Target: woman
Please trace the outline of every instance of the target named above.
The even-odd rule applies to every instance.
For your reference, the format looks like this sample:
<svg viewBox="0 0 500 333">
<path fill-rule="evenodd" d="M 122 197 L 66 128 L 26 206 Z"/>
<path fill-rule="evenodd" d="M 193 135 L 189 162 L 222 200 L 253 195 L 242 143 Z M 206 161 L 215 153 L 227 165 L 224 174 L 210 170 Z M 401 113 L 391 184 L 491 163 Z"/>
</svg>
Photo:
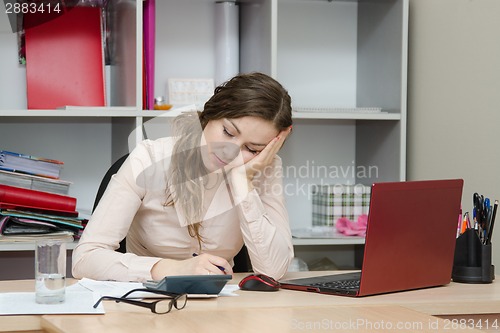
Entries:
<svg viewBox="0 0 500 333">
<path fill-rule="evenodd" d="M 276 154 L 291 131 L 291 100 L 286 90 L 274 79 L 262 73 L 240 74 L 215 89 L 214 95 L 205 103 L 203 112 L 179 116 L 174 123 L 175 137 L 144 141 L 135 148 L 110 182 L 73 253 L 73 277 L 103 280 L 132 281 L 159 280 L 168 275 L 232 274 L 231 261 L 243 245 L 247 247 L 254 271 L 279 279 L 284 275 L 293 256 L 290 230 L 282 192 L 281 173 L 281 160 Z M 126 237 L 127 253 L 116 253 L 120 241 Z"/>
</svg>

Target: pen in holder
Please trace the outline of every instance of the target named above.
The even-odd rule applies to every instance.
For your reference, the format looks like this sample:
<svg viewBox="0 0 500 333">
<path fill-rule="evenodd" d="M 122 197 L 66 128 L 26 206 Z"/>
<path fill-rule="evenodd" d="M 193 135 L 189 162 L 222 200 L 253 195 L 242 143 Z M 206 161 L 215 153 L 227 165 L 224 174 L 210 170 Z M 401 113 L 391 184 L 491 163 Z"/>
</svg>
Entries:
<svg viewBox="0 0 500 333">
<path fill-rule="evenodd" d="M 454 282 L 467 283 L 491 283 L 494 278 L 494 265 L 492 265 L 492 243 L 484 244 L 483 245 L 475 229 L 469 228 L 457 238 L 455 252 L 453 269 L 452 274 L 452 278 Z"/>
</svg>

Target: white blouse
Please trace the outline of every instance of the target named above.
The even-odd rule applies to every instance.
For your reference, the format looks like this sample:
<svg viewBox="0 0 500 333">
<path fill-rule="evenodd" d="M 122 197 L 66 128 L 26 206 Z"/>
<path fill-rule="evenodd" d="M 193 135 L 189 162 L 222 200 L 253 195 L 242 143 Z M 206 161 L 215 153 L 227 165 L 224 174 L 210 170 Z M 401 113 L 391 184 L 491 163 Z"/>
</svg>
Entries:
<svg viewBox="0 0 500 333">
<path fill-rule="evenodd" d="M 151 280 L 151 270 L 155 263 L 162 259 L 181 260 L 191 258 L 194 253 L 207 253 L 225 258 L 230 264 L 244 243 L 247 247 L 254 272 L 268 275 L 277 279 L 281 278 L 286 272 L 293 255 L 293 249 L 289 224 L 282 191 L 281 168 L 281 159 L 276 157 L 272 165 L 254 180 L 255 188 L 235 203 L 230 197 L 227 185 L 223 180 L 217 190 L 201 224 L 200 233 L 203 240 L 201 250 L 196 238 L 190 237 L 186 224 L 173 206 L 165 206 L 167 199 L 167 186 L 166 177 L 175 140 L 171 138 L 164 138 L 153 141 L 145 140 L 133 150 L 118 172 L 112 178 L 98 206 L 91 217 L 78 244 L 73 252 L 73 277 L 78 278 L 86 277 L 98 280 L 139 281 Z M 116 252 L 120 241 L 126 237 L 127 254 Z"/>
</svg>

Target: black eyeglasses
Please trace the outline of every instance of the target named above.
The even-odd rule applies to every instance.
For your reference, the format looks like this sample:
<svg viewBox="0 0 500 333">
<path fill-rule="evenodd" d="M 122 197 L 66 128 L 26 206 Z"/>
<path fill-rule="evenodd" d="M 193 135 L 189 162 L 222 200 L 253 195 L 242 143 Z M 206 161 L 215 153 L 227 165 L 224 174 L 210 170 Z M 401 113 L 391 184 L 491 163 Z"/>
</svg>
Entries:
<svg viewBox="0 0 500 333">
<path fill-rule="evenodd" d="M 133 289 L 120 297 L 104 296 L 99 299 L 93 307 L 95 308 L 99 305 L 102 300 L 114 300 L 117 302 L 121 302 L 148 308 L 154 313 L 159 314 L 165 314 L 171 311 L 173 305 L 178 310 L 182 309 L 186 306 L 187 300 L 187 294 L 180 294 L 167 292 L 158 290 L 142 289 Z M 147 292 L 155 294 L 165 296 L 154 302 L 147 302 L 139 301 L 135 299 L 126 297 L 130 295 L 135 292 Z M 145 297 L 141 297 L 139 298 L 145 299 Z"/>
</svg>

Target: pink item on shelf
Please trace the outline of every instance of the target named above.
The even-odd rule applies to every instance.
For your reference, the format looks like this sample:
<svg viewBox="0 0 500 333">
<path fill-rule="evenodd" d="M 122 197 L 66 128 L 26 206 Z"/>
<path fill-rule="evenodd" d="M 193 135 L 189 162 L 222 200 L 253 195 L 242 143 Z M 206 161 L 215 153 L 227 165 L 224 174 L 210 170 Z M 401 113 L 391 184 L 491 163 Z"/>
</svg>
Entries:
<svg viewBox="0 0 500 333">
<path fill-rule="evenodd" d="M 144 10 L 143 14 L 144 18 L 144 29 L 143 27 L 144 34 L 143 39 L 144 49 L 144 72 L 145 96 L 142 97 L 145 99 L 145 109 L 150 110 L 154 109 L 154 89 L 155 53 L 155 0 L 146 0 L 144 3 Z"/>
<path fill-rule="evenodd" d="M 349 236 L 365 236 L 366 234 L 368 215 L 364 214 L 359 216 L 357 222 L 355 222 L 343 217 L 338 219 L 336 223 L 336 228 L 339 233 Z"/>
</svg>

